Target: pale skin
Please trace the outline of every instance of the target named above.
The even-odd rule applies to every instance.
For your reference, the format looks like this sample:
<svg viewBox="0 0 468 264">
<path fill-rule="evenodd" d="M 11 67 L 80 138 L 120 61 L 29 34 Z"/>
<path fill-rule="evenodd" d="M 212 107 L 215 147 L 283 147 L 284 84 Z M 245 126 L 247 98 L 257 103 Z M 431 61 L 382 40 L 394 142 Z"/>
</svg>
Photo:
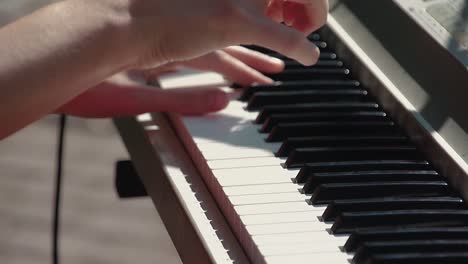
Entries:
<svg viewBox="0 0 468 264">
<path fill-rule="evenodd" d="M 318 49 L 306 39 L 306 35 L 323 25 L 326 20 L 328 5 L 327 0 L 170 0 L 67 0 L 46 7 L 0 29 L 0 140 L 45 115 L 58 112 L 87 117 L 110 117 L 156 111 L 170 111 L 191 114 L 199 114 L 220 110 L 228 104 L 228 96 L 223 91 L 212 88 L 208 89 L 165 91 L 153 89 L 144 84 L 145 78 L 151 78 L 167 67 L 184 66 L 205 70 L 215 70 L 234 81 L 246 85 L 253 83 L 267 83 L 272 81 L 259 72 L 277 72 L 283 69 L 282 61 L 239 47 L 231 47 L 240 44 L 254 44 L 270 48 L 307 65 L 315 63 L 319 54 Z M 142 78 L 143 82 L 129 81 L 135 78 Z M 277 22 L 284 22 L 292 27 L 287 27 Z M 183 98 L 192 98 L 181 103 Z"/>
</svg>

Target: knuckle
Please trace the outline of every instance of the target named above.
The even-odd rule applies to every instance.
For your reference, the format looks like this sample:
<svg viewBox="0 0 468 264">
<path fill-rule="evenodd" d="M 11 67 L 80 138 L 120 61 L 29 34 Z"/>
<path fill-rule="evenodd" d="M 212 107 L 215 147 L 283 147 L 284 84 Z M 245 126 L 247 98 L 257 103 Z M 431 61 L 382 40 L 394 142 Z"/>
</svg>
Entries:
<svg viewBox="0 0 468 264">
<path fill-rule="evenodd" d="M 227 60 L 228 60 L 228 54 L 222 51 L 215 51 L 213 54 L 215 60 L 219 62 L 223 62 Z"/>
<path fill-rule="evenodd" d="M 223 51 L 217 51 L 212 53 L 212 66 L 213 66 L 219 70 L 225 68 L 232 63 L 232 56 L 227 53 Z"/>
<path fill-rule="evenodd" d="M 231 21 L 235 20 L 238 16 L 239 14 L 238 7 L 235 5 L 230 1 L 221 1 L 215 8 L 214 6 L 213 14 L 213 18 L 214 16 L 215 23 L 219 23 L 221 21 Z"/>
</svg>

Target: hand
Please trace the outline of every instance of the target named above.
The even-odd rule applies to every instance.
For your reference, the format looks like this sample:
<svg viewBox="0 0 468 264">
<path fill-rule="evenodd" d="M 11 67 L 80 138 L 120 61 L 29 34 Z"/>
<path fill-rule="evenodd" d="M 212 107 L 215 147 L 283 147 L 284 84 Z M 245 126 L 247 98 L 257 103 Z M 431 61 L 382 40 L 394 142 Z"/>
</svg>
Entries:
<svg viewBox="0 0 468 264">
<path fill-rule="evenodd" d="M 201 70 L 215 71 L 237 83 L 247 85 L 254 83 L 269 83 L 273 81 L 258 71 L 272 73 L 281 71 L 284 66 L 282 61 L 242 47 L 230 47 L 220 51 L 216 51 L 195 59 L 184 62 L 174 63 L 151 69 L 125 72 L 114 76 L 85 92 L 61 107 L 56 111 L 82 117 L 107 117 L 133 115 L 148 112 L 155 112 L 168 111 L 191 115 L 217 111 L 224 108 L 227 104 L 229 99 L 227 94 L 221 90 L 215 88 L 181 89 L 162 90 L 146 85 L 150 80 L 155 78 L 163 72 L 182 66 L 189 67 Z"/>
<path fill-rule="evenodd" d="M 174 70 L 181 66 L 201 70 L 218 72 L 228 79 L 238 84 L 245 86 L 255 83 L 262 84 L 267 84 L 273 81 L 261 73 L 274 73 L 282 71 L 284 67 L 284 63 L 279 59 L 239 46 L 232 46 L 219 51 L 212 52 L 208 54 L 191 60 L 179 62 L 169 63 L 165 65 L 144 71 L 147 81 L 159 76 L 161 72 Z"/>
<path fill-rule="evenodd" d="M 318 58 L 319 52 L 318 48 L 308 41 L 304 33 L 308 33 L 316 29 L 325 23 L 328 5 L 326 0 L 292 0 L 297 2 L 278 0 L 219 0 L 128 0 L 131 20 L 132 40 L 135 44 L 133 64 L 138 66 L 156 63 L 163 64 L 169 62 L 176 62 L 194 58 L 215 50 L 231 45 L 244 44 L 255 44 L 275 50 L 304 64 L 309 65 L 315 63 Z M 273 19 L 291 24 L 292 28 L 276 23 Z"/>
<path fill-rule="evenodd" d="M 144 66 L 186 61 L 232 45 L 243 44 L 255 44 L 275 50 L 304 64 L 311 65 L 318 59 L 319 51 L 306 37 L 305 33 L 325 23 L 327 0 L 290 0 L 295 2 L 283 2 L 279 5 L 266 0 L 69 0 L 57 2 L 0 29 L 0 111 L 0 140 L 76 97 L 84 93 L 86 88 L 95 86 L 116 73 Z M 139 98 L 148 101 L 147 105 L 156 105 L 158 98 Z M 276 22 L 282 20 L 293 27 L 288 27 Z M 221 96 L 221 104 L 215 103 L 217 110 L 226 98 Z M 138 102 L 138 98 L 129 101 Z"/>
</svg>

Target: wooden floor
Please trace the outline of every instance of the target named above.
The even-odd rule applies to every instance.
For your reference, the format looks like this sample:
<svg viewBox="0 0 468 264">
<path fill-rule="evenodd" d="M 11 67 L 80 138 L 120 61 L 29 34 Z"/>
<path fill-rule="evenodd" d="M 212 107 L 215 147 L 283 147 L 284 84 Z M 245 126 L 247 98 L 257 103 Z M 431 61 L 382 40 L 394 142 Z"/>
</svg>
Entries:
<svg viewBox="0 0 468 264">
<path fill-rule="evenodd" d="M 161 222 L 149 199 L 119 200 L 116 196 L 113 186 L 113 163 L 120 158 L 126 158 L 127 154 L 110 121 L 90 121 L 74 119 L 70 123 L 67 137 L 63 200 L 61 252 L 63 263 L 181 263 Z M 0 143 L 0 263 L 50 263 L 50 236 L 55 148 L 56 140 L 56 116 L 51 116 L 32 125 Z"/>
<path fill-rule="evenodd" d="M 119 200 L 116 196 L 113 186 L 114 163 L 117 159 L 129 158 L 121 141 L 109 120 L 94 120 L 72 119 L 70 123 L 66 141 L 66 155 L 63 196 L 61 249 L 62 263 L 72 264 L 77 263 L 111 263 L 115 264 L 134 263 L 180 263 L 178 256 L 152 204 L 149 199 Z M 56 126 L 57 116 L 49 116 L 0 142 L 0 264 L 27 264 L 50 263 L 50 235 L 56 137 Z M 20 15 L 27 13 L 44 4 L 47 0 L 0 0 L 0 26 Z"/>
</svg>

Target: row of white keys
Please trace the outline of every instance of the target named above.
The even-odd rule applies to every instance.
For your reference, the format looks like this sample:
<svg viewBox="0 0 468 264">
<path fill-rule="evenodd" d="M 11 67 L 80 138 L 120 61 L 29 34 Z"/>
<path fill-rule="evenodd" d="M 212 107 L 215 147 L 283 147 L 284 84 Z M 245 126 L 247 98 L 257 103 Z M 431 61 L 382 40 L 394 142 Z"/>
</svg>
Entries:
<svg viewBox="0 0 468 264">
<path fill-rule="evenodd" d="M 297 262 L 307 260 L 319 263 L 345 263 L 351 257 L 340 251 L 339 247 L 344 244 L 346 237 L 334 237 L 327 232 L 329 225 L 319 221 L 319 217 L 323 214 L 324 207 L 314 207 L 306 203 L 307 197 L 299 192 L 300 186 L 293 183 L 291 179 L 297 175 L 297 170 L 286 170 L 280 165 L 285 160 L 274 157 L 274 152 L 280 146 L 264 142 L 264 135 L 257 132 L 258 126 L 252 123 L 257 113 L 245 112 L 243 103 L 234 101 L 221 113 L 217 115 L 221 118 L 225 115 L 235 122 L 211 122 L 214 118 L 187 118 L 185 123 L 188 130 L 192 132 L 191 124 L 198 123 L 197 133 L 192 133 L 198 148 L 205 158 L 217 181 L 239 216 L 246 231 L 250 234 L 260 253 L 264 256 L 267 263 Z M 201 134 L 199 128 L 200 123 L 205 127 L 205 134 Z M 229 131 L 229 133 L 218 133 L 221 131 Z M 208 122 L 197 122 L 203 119 Z"/>
<path fill-rule="evenodd" d="M 292 178 L 297 175 L 297 170 L 286 170 L 281 165 L 285 160 L 274 156 L 274 152 L 278 149 L 279 144 L 271 144 L 264 141 L 265 136 L 258 132 L 259 125 L 252 124 L 258 113 L 244 111 L 245 104 L 238 101 L 232 101 L 228 107 L 219 113 L 200 117 L 187 117 L 183 118 L 184 125 L 193 138 L 194 143 L 202 154 L 215 179 L 209 182 L 216 182 L 219 189 L 211 192 L 218 192 L 222 190 L 224 195 L 229 199 L 231 208 L 239 216 L 241 224 L 233 227 L 237 234 L 248 234 L 257 248 L 253 249 L 247 246 L 246 250 L 250 256 L 255 255 L 263 255 L 263 262 L 270 263 L 281 263 L 290 262 L 297 263 L 306 261 L 314 263 L 347 263 L 351 257 L 339 249 L 348 238 L 330 235 L 328 229 L 331 225 L 318 220 L 325 208 L 309 205 L 306 201 L 309 197 L 299 192 L 300 186 L 292 182 Z"/>
</svg>

